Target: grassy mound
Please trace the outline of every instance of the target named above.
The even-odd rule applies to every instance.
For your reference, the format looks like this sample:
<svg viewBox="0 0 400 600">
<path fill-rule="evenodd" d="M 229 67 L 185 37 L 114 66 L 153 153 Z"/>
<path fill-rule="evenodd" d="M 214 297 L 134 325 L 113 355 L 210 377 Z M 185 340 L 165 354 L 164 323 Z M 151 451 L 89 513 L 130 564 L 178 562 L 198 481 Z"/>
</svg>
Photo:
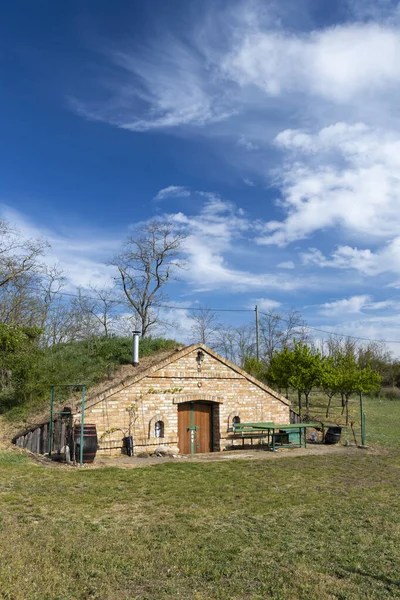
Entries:
<svg viewBox="0 0 400 600">
<path fill-rule="evenodd" d="M 84 383 L 89 388 L 99 382 L 110 377 L 115 370 L 122 365 L 131 363 L 132 357 L 132 338 L 95 338 L 83 341 L 60 344 L 49 348 L 43 349 L 36 353 L 29 370 L 29 376 L 26 380 L 25 391 L 23 395 L 17 393 L 12 385 L 7 388 L 0 397 L 0 411 L 8 421 L 24 421 L 30 415 L 48 404 L 50 385 Z M 140 341 L 140 356 L 144 357 L 159 351 L 172 349 L 178 345 L 175 341 L 161 338 L 146 338 Z M 59 400 L 67 396 L 68 391 L 60 389 L 56 392 Z"/>
</svg>

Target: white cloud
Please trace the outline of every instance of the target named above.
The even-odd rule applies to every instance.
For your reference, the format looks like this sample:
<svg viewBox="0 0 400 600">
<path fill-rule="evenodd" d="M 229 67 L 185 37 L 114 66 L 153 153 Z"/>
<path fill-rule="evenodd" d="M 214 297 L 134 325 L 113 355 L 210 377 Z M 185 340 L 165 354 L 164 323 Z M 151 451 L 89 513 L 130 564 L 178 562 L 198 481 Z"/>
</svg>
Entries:
<svg viewBox="0 0 400 600">
<path fill-rule="evenodd" d="M 153 200 L 163 200 L 172 197 L 190 197 L 191 194 L 188 188 L 184 186 L 178 186 L 170 185 L 170 186 L 163 188 L 159 190 Z"/>
<path fill-rule="evenodd" d="M 351 297 L 325 303 L 319 305 L 319 313 L 325 315 L 333 317 L 335 316 L 339 316 L 343 317 L 349 314 L 358 314 L 363 315 L 365 311 L 380 311 L 388 309 L 395 309 L 399 307 L 400 303 L 397 301 L 390 299 L 382 301 L 373 301 L 369 295 L 356 295 Z M 372 317 L 375 318 L 380 319 L 383 317 Z"/>
<path fill-rule="evenodd" d="M 254 302 L 254 304 L 258 306 L 259 310 L 264 311 L 270 311 L 278 308 L 281 304 L 280 302 L 267 298 L 257 298 Z"/>
<path fill-rule="evenodd" d="M 169 25 L 167 34 L 155 36 L 138 47 L 128 39 L 118 40 L 118 45 L 103 42 L 99 54 L 105 63 L 104 74 L 79 93 L 72 94 L 69 100 L 71 109 L 88 119 L 105 122 L 132 131 L 213 126 L 208 131 L 214 135 L 225 121 L 233 120 L 229 132 L 245 151 L 259 148 L 259 138 L 266 140 L 266 125 L 259 127 L 266 116 L 291 110 L 304 98 L 347 108 L 354 104 L 360 107 L 379 98 L 397 94 L 400 84 L 400 39 L 397 21 L 345 23 L 320 29 L 296 33 L 293 26 L 285 29 L 279 16 L 279 4 L 270 4 L 267 11 L 263 2 L 230 2 L 224 11 L 219 3 L 211 3 L 211 14 L 206 9 L 196 12 L 196 18 L 188 26 L 184 36 L 174 33 L 174 28 Z M 315 106 L 310 106 L 310 115 L 316 116 Z"/>
<path fill-rule="evenodd" d="M 277 136 L 276 142 L 291 153 L 279 181 L 283 196 L 281 204 L 287 213 L 286 220 L 267 222 L 264 236 L 260 236 L 259 243 L 283 245 L 309 236 L 317 230 L 340 226 L 354 233 L 368 235 L 376 240 L 396 235 L 400 226 L 400 179 L 398 175 L 400 166 L 400 135 L 373 129 L 363 124 L 348 125 L 342 122 L 325 128 L 314 136 L 301 131 L 286 130 Z"/>
<path fill-rule="evenodd" d="M 400 273 L 400 237 L 397 237 L 392 240 L 374 252 L 369 249 L 360 249 L 356 247 L 346 246 L 339 246 L 331 255 L 331 259 L 324 256 L 321 251 L 315 248 L 310 248 L 308 252 L 302 254 L 302 259 L 304 264 L 308 264 L 339 269 L 354 269 L 368 276 L 375 276 L 384 273 Z"/>
<path fill-rule="evenodd" d="M 20 213 L 3 204 L 0 207 L 0 218 L 15 225 L 24 238 L 44 238 L 50 243 L 51 247 L 43 259 L 44 263 L 50 265 L 57 263 L 66 275 L 67 290 L 73 291 L 78 286 L 86 287 L 90 284 L 99 287 L 105 287 L 114 285 L 113 279 L 115 275 L 113 267 L 107 266 L 107 262 L 117 250 L 122 241 L 111 234 L 90 229 L 77 229 L 58 232 L 33 223 Z"/>
<path fill-rule="evenodd" d="M 284 261 L 284 262 L 277 264 L 278 268 L 285 269 L 294 269 L 295 267 L 295 265 L 293 261 Z"/>
<path fill-rule="evenodd" d="M 177 225 L 187 233 L 185 248 L 188 262 L 187 269 L 180 275 L 197 291 L 206 291 L 222 289 L 233 292 L 243 292 L 250 290 L 265 288 L 285 290 L 293 290 L 303 285 L 298 279 L 269 273 L 259 273 L 235 268 L 233 261 L 229 260 L 233 253 L 239 253 L 241 248 L 254 233 L 254 224 L 239 210 L 231 203 L 209 195 L 197 216 L 188 216 L 182 213 L 177 213 L 168 215 Z"/>
<path fill-rule="evenodd" d="M 106 122 L 131 131 L 143 131 L 181 126 L 201 126 L 223 120 L 235 113 L 225 94 L 213 80 L 214 65 L 208 63 L 201 49 L 184 43 L 169 34 L 149 42 L 148 46 L 133 50 L 127 45 L 123 48 L 102 51 L 115 75 L 111 82 L 109 79 L 99 87 L 107 90 L 109 97 L 107 101 L 100 102 L 94 99 L 85 101 L 72 95 L 69 99 L 70 108 L 87 119 Z"/>
<path fill-rule="evenodd" d="M 361 295 L 355 296 L 345 299 L 341 299 L 333 302 L 328 302 L 320 305 L 320 314 L 323 314 L 331 316 L 338 315 L 342 315 L 348 313 L 360 313 L 361 311 L 370 300 L 370 297 L 367 295 Z"/>
<path fill-rule="evenodd" d="M 247 139 L 243 136 L 238 140 L 237 145 L 241 147 L 242 147 L 248 151 L 251 151 L 259 149 L 259 146 L 253 142 Z"/>
<path fill-rule="evenodd" d="M 400 40 L 397 28 L 371 23 L 357 23 L 340 25 L 304 34 L 295 34 L 283 31 L 274 31 L 264 30 L 259 26 L 250 31 L 245 31 L 239 40 L 223 61 L 223 69 L 227 77 L 242 86 L 254 86 L 259 88 L 269 96 L 279 96 L 285 93 L 303 92 L 339 103 L 346 103 L 361 94 L 371 97 L 389 87 L 397 88 L 400 83 Z"/>
</svg>

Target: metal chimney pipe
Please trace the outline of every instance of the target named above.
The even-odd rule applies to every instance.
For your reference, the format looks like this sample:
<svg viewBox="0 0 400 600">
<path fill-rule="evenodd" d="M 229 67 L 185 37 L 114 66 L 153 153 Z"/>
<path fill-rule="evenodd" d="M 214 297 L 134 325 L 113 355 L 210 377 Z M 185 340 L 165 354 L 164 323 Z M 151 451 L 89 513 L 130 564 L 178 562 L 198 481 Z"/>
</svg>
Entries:
<svg viewBox="0 0 400 600">
<path fill-rule="evenodd" d="M 138 331 L 133 331 L 133 339 L 132 358 L 132 362 L 133 366 L 138 366 L 139 364 L 139 340 L 140 332 Z"/>
</svg>

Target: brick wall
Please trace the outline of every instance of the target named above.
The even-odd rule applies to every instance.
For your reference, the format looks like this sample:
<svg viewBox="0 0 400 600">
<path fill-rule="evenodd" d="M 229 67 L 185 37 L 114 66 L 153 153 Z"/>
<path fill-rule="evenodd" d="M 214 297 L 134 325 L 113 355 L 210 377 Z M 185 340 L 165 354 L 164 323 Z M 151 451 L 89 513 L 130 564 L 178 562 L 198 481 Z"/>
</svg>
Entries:
<svg viewBox="0 0 400 600">
<path fill-rule="evenodd" d="M 232 436 L 230 432 L 233 417 L 237 415 L 242 422 L 250 421 L 273 421 L 279 424 L 289 423 L 289 405 L 248 379 L 240 372 L 235 371 L 222 359 L 207 353 L 203 346 L 204 359 L 200 369 L 196 360 L 198 347 L 185 354 L 183 350 L 177 354 L 177 358 L 169 364 L 162 364 L 158 369 L 131 385 L 119 386 L 92 399 L 85 411 L 85 423 L 96 424 L 99 438 L 99 451 L 112 454 L 121 452 L 123 434 L 128 435 L 130 415 L 132 405 L 136 406 L 136 414 L 132 415 L 132 433 L 136 450 L 151 450 L 162 443 L 179 447 L 178 432 L 178 405 L 183 402 L 204 400 L 213 404 L 213 425 L 214 449 L 221 450 L 232 444 Z M 164 438 L 155 438 L 155 424 L 158 420 L 164 422 Z M 76 414 L 75 421 L 80 422 L 80 414 Z"/>
</svg>

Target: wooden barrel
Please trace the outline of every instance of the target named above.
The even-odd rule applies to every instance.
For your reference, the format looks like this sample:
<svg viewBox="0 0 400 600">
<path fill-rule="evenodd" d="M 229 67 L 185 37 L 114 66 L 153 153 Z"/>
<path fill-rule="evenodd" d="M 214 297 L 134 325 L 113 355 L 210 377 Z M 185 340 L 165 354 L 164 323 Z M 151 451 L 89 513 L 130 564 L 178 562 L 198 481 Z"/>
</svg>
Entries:
<svg viewBox="0 0 400 600">
<path fill-rule="evenodd" d="M 92 424 L 84 424 L 83 439 L 83 463 L 93 463 L 96 455 L 98 444 L 96 425 Z M 81 424 L 74 424 L 75 461 L 79 463 L 80 461 L 80 453 L 81 431 Z"/>
</svg>

